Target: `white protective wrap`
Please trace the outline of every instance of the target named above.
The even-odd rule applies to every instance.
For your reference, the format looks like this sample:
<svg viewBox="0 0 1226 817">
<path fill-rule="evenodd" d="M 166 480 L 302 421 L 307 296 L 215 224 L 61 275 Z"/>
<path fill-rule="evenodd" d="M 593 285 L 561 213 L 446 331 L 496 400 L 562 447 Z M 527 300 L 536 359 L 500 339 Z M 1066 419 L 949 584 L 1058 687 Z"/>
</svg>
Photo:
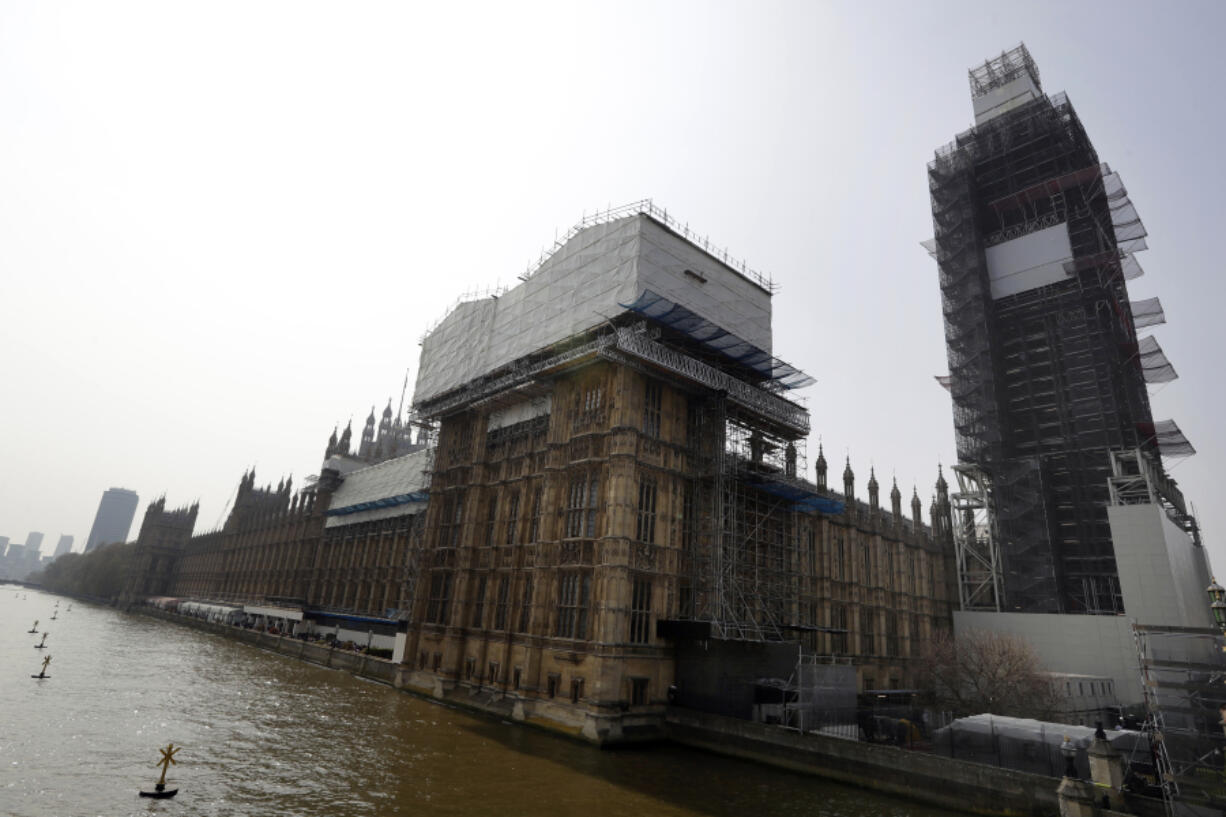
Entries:
<svg viewBox="0 0 1226 817">
<path fill-rule="evenodd" d="M 413 401 L 419 405 L 526 355 L 593 328 L 625 310 L 619 305 L 633 303 L 643 290 L 651 290 L 687 308 L 763 350 L 771 352 L 771 314 L 770 293 L 643 213 L 583 228 L 553 254 L 531 277 L 502 295 L 460 304 L 424 339 Z"/>
<path fill-rule="evenodd" d="M 1061 223 L 987 248 L 985 254 L 989 274 L 992 298 L 997 299 L 1068 279 L 1065 264 L 1072 256 L 1067 224 Z"/>
</svg>

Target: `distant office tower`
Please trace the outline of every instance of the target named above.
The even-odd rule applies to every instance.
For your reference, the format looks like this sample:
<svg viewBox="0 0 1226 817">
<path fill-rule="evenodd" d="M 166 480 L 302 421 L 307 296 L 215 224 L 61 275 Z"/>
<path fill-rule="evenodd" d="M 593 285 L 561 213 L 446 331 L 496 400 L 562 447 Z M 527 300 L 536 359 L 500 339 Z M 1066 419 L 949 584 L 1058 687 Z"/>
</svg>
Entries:
<svg viewBox="0 0 1226 817">
<path fill-rule="evenodd" d="M 57 558 L 71 551 L 74 540 L 73 535 L 61 535 L 52 558 Z"/>
<path fill-rule="evenodd" d="M 1118 175 L 1100 160 L 1066 94 L 1044 95 L 1031 54 L 1022 45 L 969 72 L 976 124 L 937 152 L 928 169 L 934 226 L 934 240 L 925 244 L 939 264 L 958 461 L 954 511 L 963 610 L 1120 614 L 1127 594 L 1121 591 L 1122 531 L 1113 529 L 1108 508 L 1140 502 L 1159 505 L 1199 552 L 1199 536 L 1178 489 L 1166 475 L 1161 458 L 1194 453 L 1172 420 L 1154 423 L 1145 384 L 1171 381 L 1177 376 L 1152 336 L 1137 338 L 1137 328 L 1165 322 L 1157 299 L 1130 303 L 1125 281 L 1142 274 L 1134 253 L 1144 249 L 1146 233 Z"/>
<path fill-rule="evenodd" d="M 103 494 L 84 551 L 88 552 L 101 545 L 126 541 L 139 500 L 138 495 L 133 491 L 121 488 L 110 488 Z"/>
<path fill-rule="evenodd" d="M 27 554 L 36 554 L 40 552 L 42 542 L 44 538 L 44 534 L 36 531 L 32 531 L 28 533 L 25 545 Z"/>
</svg>

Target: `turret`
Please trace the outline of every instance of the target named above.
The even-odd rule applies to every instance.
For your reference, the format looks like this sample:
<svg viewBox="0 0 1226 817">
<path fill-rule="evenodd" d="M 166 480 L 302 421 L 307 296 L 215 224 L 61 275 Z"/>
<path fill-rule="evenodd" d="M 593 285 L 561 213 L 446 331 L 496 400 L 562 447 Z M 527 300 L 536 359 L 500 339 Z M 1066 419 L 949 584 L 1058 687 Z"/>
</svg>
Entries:
<svg viewBox="0 0 1226 817">
<path fill-rule="evenodd" d="M 352 435 L 351 429 L 352 421 L 349 421 L 340 438 L 335 454 L 346 457 L 350 456 L 351 437 Z"/>
<path fill-rule="evenodd" d="M 849 506 L 854 498 L 854 473 L 850 465 L 849 454 L 846 461 L 845 468 L 843 474 L 844 494 Z"/>
<path fill-rule="evenodd" d="M 911 502 L 912 517 L 917 533 L 922 529 L 922 503 L 918 495 L 917 489 L 913 485 L 913 496 Z"/>
<path fill-rule="evenodd" d="M 817 488 L 823 491 L 827 489 L 827 462 L 824 456 L 821 442 L 819 440 L 819 452 L 816 463 L 816 480 Z"/>
<path fill-rule="evenodd" d="M 364 427 L 358 452 L 358 457 L 364 459 L 369 459 L 373 454 L 374 448 L 375 428 L 376 420 L 374 407 L 373 405 Z"/>
<path fill-rule="evenodd" d="M 875 468 L 870 465 L 870 477 L 867 484 L 870 508 L 875 515 L 879 509 L 879 485 L 875 477 Z"/>
<path fill-rule="evenodd" d="M 891 504 L 891 509 L 896 525 L 901 526 L 902 519 L 901 504 L 901 494 L 897 484 L 896 478 L 894 478 L 890 494 Z"/>
<path fill-rule="evenodd" d="M 337 453 L 338 441 L 337 432 L 337 428 L 335 425 L 331 435 L 329 438 L 324 458 L 325 461 L 332 456 Z"/>
</svg>

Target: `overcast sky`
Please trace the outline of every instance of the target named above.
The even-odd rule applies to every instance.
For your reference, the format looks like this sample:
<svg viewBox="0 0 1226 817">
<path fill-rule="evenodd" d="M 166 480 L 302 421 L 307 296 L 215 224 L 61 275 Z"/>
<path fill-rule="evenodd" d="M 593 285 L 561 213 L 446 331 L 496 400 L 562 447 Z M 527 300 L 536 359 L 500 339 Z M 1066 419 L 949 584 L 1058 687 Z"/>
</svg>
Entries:
<svg viewBox="0 0 1226 817">
<path fill-rule="evenodd" d="M 372 404 L 398 403 L 406 368 L 416 377 L 419 336 L 463 292 L 512 281 L 559 234 L 592 210 L 648 198 L 778 282 L 774 319 L 776 353 L 819 379 L 805 393 L 813 418 L 809 476 L 820 434 L 836 473 L 849 450 L 861 493 L 872 463 L 886 492 L 891 475 L 929 501 L 938 463 L 955 460 L 949 397 L 932 379 L 947 368 L 935 264 L 917 244 L 933 233 L 925 167 L 935 149 L 972 123 L 966 69 L 1024 40 L 1038 63 L 1046 92 L 1066 90 L 1103 159 L 1120 172 L 1151 235 L 1132 299 L 1161 295 L 1169 323 L 1154 332 L 1182 377 L 1152 392 L 1155 417 L 1176 419 L 1200 453 L 1167 465 L 1198 509 L 1214 562 L 1226 566 L 1226 510 L 1216 504 L 1213 474 L 1226 452 L 1222 358 L 1226 345 L 1220 266 L 1224 3 L 753 2 L 461 3 L 5 2 L 0 8 L 0 531 L 19 544 L 31 529 L 45 532 L 44 553 L 66 532 L 82 547 L 103 490 L 122 485 L 141 495 L 133 538 L 146 503 L 165 492 L 170 507 L 200 500 L 199 531 L 219 524 L 243 470 L 255 465 L 260 484 L 316 473 L 332 425 L 354 419 L 356 436 Z"/>
</svg>

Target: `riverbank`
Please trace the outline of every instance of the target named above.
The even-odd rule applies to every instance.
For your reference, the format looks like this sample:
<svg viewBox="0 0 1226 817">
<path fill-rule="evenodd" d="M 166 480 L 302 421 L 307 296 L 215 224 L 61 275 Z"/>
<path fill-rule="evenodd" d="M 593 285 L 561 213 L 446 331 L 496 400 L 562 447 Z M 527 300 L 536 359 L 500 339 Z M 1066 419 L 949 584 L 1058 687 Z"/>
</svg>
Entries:
<svg viewBox="0 0 1226 817">
<path fill-rule="evenodd" d="M 674 707 L 669 709 L 659 732 L 663 740 L 692 748 L 832 780 L 934 806 L 992 817 L 1049 817 L 1059 812 L 1056 792 L 1061 779 L 977 764 L 883 745 L 791 731 L 783 728 Z M 401 685 L 397 666 L 391 661 L 292 638 L 200 620 L 146 607 L 132 607 L 133 612 L 233 639 L 271 652 L 347 672 L 430 700 L 434 697 Z M 504 720 L 511 720 L 511 702 L 448 696 L 447 704 Z M 573 738 L 575 734 L 556 732 Z"/>
</svg>

